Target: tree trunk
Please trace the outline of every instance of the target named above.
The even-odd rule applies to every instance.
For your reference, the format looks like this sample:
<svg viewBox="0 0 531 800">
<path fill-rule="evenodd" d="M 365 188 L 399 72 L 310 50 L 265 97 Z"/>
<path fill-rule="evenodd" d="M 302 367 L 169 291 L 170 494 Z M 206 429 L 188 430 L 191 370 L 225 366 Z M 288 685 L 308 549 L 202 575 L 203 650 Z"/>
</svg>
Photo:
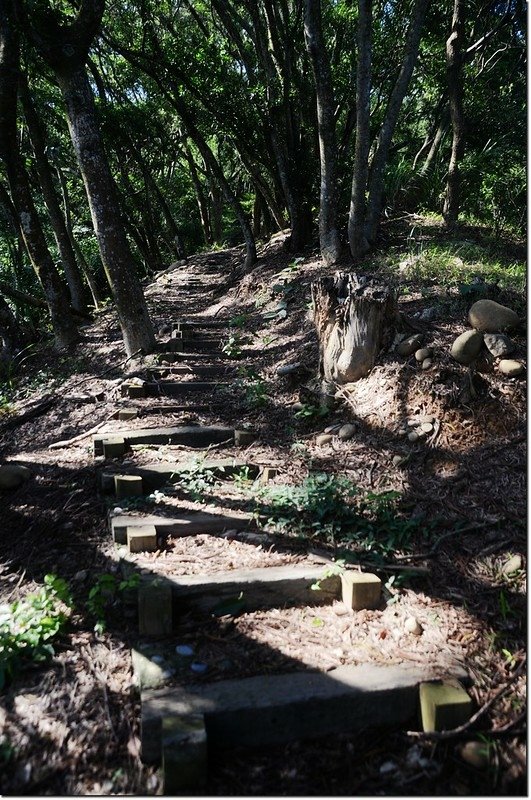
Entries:
<svg viewBox="0 0 531 800">
<path fill-rule="evenodd" d="M 69 238 L 77 259 L 91 292 L 95 308 L 98 309 L 102 307 L 102 299 L 96 279 L 86 260 L 74 234 L 73 229 L 70 206 L 70 202 L 67 183 L 61 167 L 56 162 L 55 167 L 60 186 L 64 209 L 64 219 Z"/>
<path fill-rule="evenodd" d="M 319 343 L 320 362 L 319 373 L 324 384 L 343 384 L 355 381 L 368 375 L 382 350 L 389 347 L 393 340 L 396 318 L 396 299 L 392 290 L 387 284 L 352 273 L 337 272 L 333 277 L 329 276 L 314 281 L 311 286 L 314 317 Z"/>
<path fill-rule="evenodd" d="M 365 237 L 366 191 L 368 176 L 368 160 L 370 145 L 370 101 L 372 46 L 372 0 L 359 0 L 357 44 L 358 53 L 356 87 L 356 135 L 352 184 L 348 226 L 348 236 L 350 252 L 354 260 L 358 261 L 368 250 L 368 244 Z"/>
<path fill-rule="evenodd" d="M 133 257 L 126 238 L 118 204 L 116 188 L 110 171 L 97 120 L 93 96 L 84 66 L 78 66 L 75 70 L 56 73 L 66 106 L 69 129 L 88 198 L 95 233 L 98 241 L 101 257 L 114 297 L 127 355 L 131 355 L 139 350 L 147 353 L 154 349 L 155 339 L 144 296 L 134 269 Z"/>
<path fill-rule="evenodd" d="M 36 274 L 42 285 L 49 310 L 57 348 L 70 347 L 80 338 L 71 310 L 67 288 L 55 267 L 32 199 L 28 177 L 18 148 L 16 119 L 19 73 L 19 42 L 10 13 L 11 3 L 5 2 L 0 8 L 0 159 L 4 160 L 13 203 L 16 210 L 24 243 Z"/>
<path fill-rule="evenodd" d="M 73 308 L 82 314 L 87 314 L 87 297 L 81 274 L 67 230 L 53 182 L 52 171 L 46 155 L 46 136 L 32 100 L 26 77 L 21 75 L 19 86 L 21 100 L 35 158 L 35 163 L 43 197 L 69 289 Z"/>
<path fill-rule="evenodd" d="M 465 140 L 465 123 L 463 102 L 464 96 L 463 70 L 464 22 L 465 5 L 463 0 L 454 0 L 452 27 L 451 33 L 446 44 L 447 78 L 450 112 L 453 132 L 451 154 L 448 171 L 443 211 L 443 216 L 447 227 L 452 228 L 457 224 L 460 208 L 460 162 L 464 154 Z"/>
<path fill-rule="evenodd" d="M 370 245 L 375 242 L 382 206 L 382 201 L 384 189 L 384 177 L 392 138 L 404 98 L 410 82 L 418 55 L 421 36 L 425 16 L 430 0 L 416 0 L 411 17 L 406 39 L 404 56 L 400 73 L 391 94 L 386 111 L 385 117 L 378 136 L 377 147 L 371 167 L 365 236 Z"/>
<path fill-rule="evenodd" d="M 312 65 L 316 90 L 320 162 L 320 193 L 319 234 L 321 255 L 327 265 L 332 265 L 339 260 L 341 253 L 340 239 L 337 227 L 337 150 L 334 111 L 334 100 L 330 66 L 322 29 L 321 8 L 320 0 L 304 0 L 304 26 L 306 45 Z"/>
<path fill-rule="evenodd" d="M 211 226 L 211 222 L 209 213 L 208 204 L 198 173 L 196 164 L 189 146 L 188 142 L 185 142 L 183 150 L 187 161 L 190 172 L 190 176 L 196 197 L 205 243 L 208 246 L 212 245 L 214 240 Z"/>
<path fill-rule="evenodd" d="M 11 359 L 16 353 L 21 350 L 28 341 L 28 333 L 16 318 L 11 309 L 3 297 L 0 294 L 0 336 L 2 340 L 2 346 L 0 356 L 0 362 L 4 362 Z"/>
</svg>

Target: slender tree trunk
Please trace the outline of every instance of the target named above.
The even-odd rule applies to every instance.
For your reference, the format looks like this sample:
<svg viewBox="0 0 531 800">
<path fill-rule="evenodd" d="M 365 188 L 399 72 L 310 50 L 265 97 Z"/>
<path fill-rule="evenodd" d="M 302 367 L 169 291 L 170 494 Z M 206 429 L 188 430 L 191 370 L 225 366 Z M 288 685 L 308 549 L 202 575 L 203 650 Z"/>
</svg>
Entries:
<svg viewBox="0 0 531 800">
<path fill-rule="evenodd" d="M 3 342 L 2 353 L 2 358 L 10 358 L 28 342 L 28 333 L 18 321 L 4 298 L 0 294 L 0 336 Z"/>
<path fill-rule="evenodd" d="M 31 97 L 26 77 L 22 75 L 19 86 L 21 100 L 35 158 L 35 164 L 44 200 L 52 229 L 69 289 L 73 308 L 83 314 L 87 314 L 87 301 L 86 292 L 80 272 L 67 230 L 53 182 L 52 171 L 46 155 L 45 134 Z"/>
<path fill-rule="evenodd" d="M 376 151 L 371 166 L 365 236 L 370 245 L 375 241 L 381 212 L 383 194 L 384 190 L 384 177 L 392 138 L 398 119 L 403 100 L 410 82 L 417 59 L 424 20 L 430 0 L 416 0 L 413 10 L 406 39 L 404 56 L 401 70 L 389 100 L 384 121 L 379 132 Z"/>
<path fill-rule="evenodd" d="M 334 111 L 334 98 L 329 59 L 322 30 L 321 5 L 320 0 L 304 0 L 304 27 L 306 44 L 312 65 L 316 90 L 320 161 L 320 193 L 319 234 L 321 255 L 327 265 L 332 265 L 339 260 L 341 253 L 340 239 L 337 227 L 337 150 Z"/>
<path fill-rule="evenodd" d="M 19 73 L 19 43 L 11 15 L 12 7 L 8 0 L 0 8 L 0 159 L 4 161 L 13 203 L 16 210 L 24 243 L 36 274 L 42 285 L 49 310 L 56 344 L 60 348 L 71 347 L 79 338 L 75 321 L 72 315 L 67 288 L 55 267 L 32 199 L 28 177 L 18 149 L 16 120 Z"/>
<path fill-rule="evenodd" d="M 451 154 L 448 171 L 443 211 L 443 216 L 447 227 L 452 228 L 457 224 L 460 208 L 460 162 L 464 154 L 465 142 L 464 90 L 463 73 L 464 24 L 465 0 L 454 0 L 454 4 L 451 34 L 446 43 L 447 78 L 451 121 L 453 131 Z"/>
<path fill-rule="evenodd" d="M 61 190 L 64 210 L 64 218 L 67 231 L 71 244 L 76 256 L 77 260 L 86 279 L 92 296 L 95 308 L 98 309 L 102 307 L 102 300 L 96 279 L 86 260 L 74 234 L 73 229 L 68 188 L 66 180 L 61 167 L 56 162 L 55 167 Z"/>
<path fill-rule="evenodd" d="M 103 265 L 114 297 L 127 354 L 131 355 L 139 350 L 147 353 L 154 349 L 155 339 L 144 296 L 133 266 L 133 257 L 126 238 L 119 209 L 116 189 L 105 153 L 97 119 L 93 96 L 84 66 L 79 66 L 75 69 L 56 73 L 65 102 L 70 133 L 87 194 L 95 233 L 97 238 Z"/>
<path fill-rule="evenodd" d="M 370 100 L 372 49 L 372 0 L 359 0 L 357 42 L 358 57 L 357 64 L 356 105 L 357 112 L 356 121 L 356 134 L 352 185 L 348 227 L 348 236 L 350 252 L 354 260 L 358 261 L 369 248 L 365 237 L 366 191 L 368 176 L 368 161 L 370 145 Z"/>
<path fill-rule="evenodd" d="M 207 199 L 203 190 L 193 155 L 187 142 L 184 144 L 184 152 L 190 172 L 190 176 L 196 197 L 205 243 L 209 247 L 214 241 L 212 231 Z"/>
</svg>

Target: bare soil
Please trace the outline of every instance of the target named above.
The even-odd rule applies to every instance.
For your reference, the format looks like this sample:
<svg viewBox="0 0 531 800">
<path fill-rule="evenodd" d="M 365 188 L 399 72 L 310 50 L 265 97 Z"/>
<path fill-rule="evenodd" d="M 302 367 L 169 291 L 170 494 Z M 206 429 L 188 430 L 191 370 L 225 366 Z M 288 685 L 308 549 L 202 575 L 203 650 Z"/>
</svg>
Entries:
<svg viewBox="0 0 531 800">
<path fill-rule="evenodd" d="M 75 595 L 75 611 L 50 663 L 22 670 L 3 692 L 0 707 L 0 790 L 5 794 L 80 795 L 161 794 L 161 773 L 139 759 L 139 697 L 133 682 L 130 648 L 135 641 L 136 618 L 120 600 L 107 610 L 107 631 L 98 635 L 85 605 L 89 591 L 102 573 L 118 574 L 118 556 L 109 534 L 107 515 L 119 503 L 99 495 L 90 435 L 55 450 L 49 445 L 99 428 L 100 432 L 195 423 L 248 426 L 260 435 L 249 448 L 211 448 L 207 457 L 235 457 L 280 468 L 273 484 L 300 483 L 311 469 L 349 477 L 363 492 L 399 491 L 403 517 L 421 520 L 415 537 L 386 560 L 395 567 L 416 566 L 421 572 L 389 584 L 382 609 L 345 614 L 342 603 L 313 609 L 279 609 L 218 618 L 183 617 L 174 642 L 189 643 L 208 668 L 201 681 L 291 669 L 330 669 L 343 663 L 428 663 L 441 668 L 459 662 L 472 676 L 470 692 L 482 714 L 469 730 L 448 738 L 418 737 L 416 720 L 410 732 L 369 731 L 365 735 L 295 743 L 284 748 L 212 754 L 209 795 L 517 795 L 525 793 L 526 469 L 525 379 L 503 378 L 492 359 L 479 364 L 471 391 L 467 371 L 448 356 L 452 340 L 465 329 L 469 301 L 441 286 L 440 316 L 432 323 L 422 323 L 414 315 L 428 306 L 420 283 L 400 298 L 404 333 L 421 331 L 435 353 L 433 368 L 424 372 L 414 360 L 386 352 L 369 377 L 346 388 L 342 402 L 326 417 L 296 418 L 293 402 L 311 403 L 318 358 L 317 342 L 308 310 L 310 284 L 325 268 L 312 253 L 287 274 L 293 290 L 271 292 L 293 260 L 276 240 L 265 247 L 251 276 L 236 277 L 242 258 L 239 248 L 191 257 L 186 268 L 161 275 L 146 290 L 153 320 L 159 330 L 180 318 L 226 320 L 247 313 L 240 358 L 220 357 L 227 365 L 254 370 L 267 389 L 263 405 L 251 402 L 244 377 L 227 388 L 176 399 L 123 400 L 119 387 L 124 374 L 146 374 L 146 359 L 126 363 L 114 312 L 99 313 L 76 352 L 62 361 L 44 345 L 17 378 L 18 399 L 0 422 L 0 457 L 29 465 L 34 476 L 17 490 L 2 493 L 0 601 L 12 602 L 38 587 L 48 572 L 68 579 Z M 303 540 L 287 535 L 251 540 L 239 534 L 170 539 L 157 553 L 137 556 L 138 566 L 177 576 L 338 557 L 343 544 L 323 539 Z M 177 509 L 238 513 L 251 511 L 248 487 L 218 481 L 196 501 L 176 486 L 138 507 L 139 512 L 170 514 Z M 186 447 L 136 447 L 126 460 L 138 465 L 194 456 Z M 353 439 L 317 446 L 315 438 L 328 424 L 352 422 L 358 429 Z M 412 444 L 401 432 L 408 419 L 430 414 L 437 420 L 430 435 Z M 461 757 L 461 747 L 471 740 L 484 742 L 490 764 L 479 770 Z M 297 360 L 308 368 L 307 380 L 277 376 L 277 367 Z M 140 407 L 141 417 L 124 423 L 111 418 L 119 407 Z M 523 299 L 503 291 L 496 299 L 523 312 Z M 525 360 L 526 340 L 522 329 L 514 335 L 517 359 Z M 413 615 L 422 625 L 421 637 L 405 632 L 404 621 Z M 503 569 L 510 557 L 520 554 L 523 567 L 508 576 Z M 286 317 L 263 318 L 287 297 Z M 186 407 L 175 413 L 153 413 L 170 403 Z M 210 363 L 211 359 L 184 356 L 180 363 Z M 189 275 L 202 281 L 201 288 L 186 286 Z M 80 393 L 105 399 L 81 403 Z M 190 681 L 185 669 L 175 679 Z"/>
</svg>

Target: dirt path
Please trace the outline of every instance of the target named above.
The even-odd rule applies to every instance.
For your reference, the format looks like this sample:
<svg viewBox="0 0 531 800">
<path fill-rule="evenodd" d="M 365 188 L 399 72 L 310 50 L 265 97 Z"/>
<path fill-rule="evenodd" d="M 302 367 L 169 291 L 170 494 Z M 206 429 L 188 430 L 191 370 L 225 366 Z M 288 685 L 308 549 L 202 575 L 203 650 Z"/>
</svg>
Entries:
<svg viewBox="0 0 531 800">
<path fill-rule="evenodd" d="M 384 565 L 387 606 L 346 616 L 339 601 L 323 608 L 240 609 L 215 617 L 188 612 L 173 630 L 171 642 L 189 646 L 199 673 L 186 659 L 169 663 L 162 648 L 155 652 L 165 660 L 167 686 L 308 669 L 329 670 L 368 663 L 429 665 L 443 670 L 460 663 L 472 678 L 470 693 L 479 708 L 510 680 L 510 688 L 475 726 L 482 731 L 521 725 L 525 679 L 512 680 L 524 648 L 525 585 L 522 569 L 506 576 L 502 568 L 513 555 L 524 553 L 524 415 L 523 384 L 484 372 L 481 397 L 467 405 L 451 403 L 456 368 L 445 354 L 461 323 L 459 315 L 424 333 L 441 356 L 430 375 L 390 353 L 353 397 L 325 419 L 316 414 L 304 382 L 316 369 L 316 343 L 306 312 L 309 284 L 321 268 L 311 259 L 294 267 L 279 250 L 266 254 L 258 273 L 228 290 L 224 283 L 234 251 L 197 257 L 183 270 L 162 274 L 147 292 L 163 342 L 172 339 L 174 352 L 153 362 L 126 364 L 129 381 L 147 380 L 150 397 L 122 397 L 123 368 L 102 374 L 121 359 L 117 327 L 107 313 L 89 331 L 78 374 L 62 381 L 58 401 L 44 414 L 3 434 L 3 456 L 29 465 L 34 477 L 7 497 L 7 523 L 3 537 L 3 601 L 11 601 L 39 584 L 50 571 L 71 581 L 77 610 L 49 668 L 21 673 L 6 692 L 3 714 L 4 793 L 107 794 L 161 793 L 161 771 L 140 761 L 140 706 L 131 666 L 131 646 L 139 646 L 136 607 L 121 601 L 106 609 L 107 630 L 98 636 L 83 603 L 101 573 L 118 575 L 120 551 L 112 542 L 107 522 L 108 509 L 169 517 L 188 511 L 232 518 L 237 529 L 159 539 L 156 551 L 130 556 L 137 570 L 173 578 L 270 567 L 321 566 L 334 557 L 366 557 L 369 533 Z M 206 792 L 215 794 L 496 793 L 514 792 L 524 773 L 523 738 L 509 732 L 487 736 L 490 767 L 481 771 L 460 758 L 461 745 L 478 737 L 470 734 L 434 745 L 404 733 L 377 731 L 253 751 L 214 752 Z M 186 460 L 198 454 L 277 469 L 269 488 L 298 484 L 312 471 L 348 477 L 362 493 L 399 492 L 395 539 L 389 538 L 389 517 L 372 515 L 362 543 L 333 538 L 323 524 L 310 540 L 291 527 L 281 535 L 238 524 L 257 504 L 256 495 L 243 469 L 237 481 L 218 480 L 197 459 L 185 480 L 152 490 L 152 498 L 117 500 L 99 491 L 101 465 L 109 474 Z M 94 459 L 90 435 L 54 451 L 48 446 L 99 426 L 98 437 L 111 431 L 166 427 L 218 425 L 256 432 L 257 440 L 242 447 L 220 443 L 206 451 L 177 444 L 140 444 L 115 461 Z M 433 435 L 412 445 L 398 432 L 408 418 L 434 417 Z M 355 424 L 355 437 L 318 444 L 316 438 L 328 425 Z M 89 403 L 64 399 L 82 390 L 74 385 L 86 377 L 82 392 L 105 399 Z M 297 361 L 310 370 L 279 376 L 278 367 Z M 405 619 L 413 617 L 422 625 L 421 637 L 404 632 Z M 111 419 L 119 409 L 135 409 L 138 417 L 125 421 Z M 184 353 L 175 323 L 185 316 L 192 330 L 182 329 Z M 217 381 L 217 385 L 182 391 L 185 383 Z M 423 302 L 409 298 L 403 306 L 411 315 Z M 411 563 L 418 571 L 405 579 L 398 568 Z M 168 382 L 179 381 L 178 396 L 169 396 Z M 219 376 L 205 374 L 215 364 L 222 370 Z"/>
</svg>

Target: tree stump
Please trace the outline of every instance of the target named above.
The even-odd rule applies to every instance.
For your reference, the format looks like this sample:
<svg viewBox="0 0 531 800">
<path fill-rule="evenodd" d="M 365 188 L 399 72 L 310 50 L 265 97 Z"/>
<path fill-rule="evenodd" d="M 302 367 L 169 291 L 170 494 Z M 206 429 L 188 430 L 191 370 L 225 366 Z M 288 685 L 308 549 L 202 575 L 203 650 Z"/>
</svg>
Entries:
<svg viewBox="0 0 531 800">
<path fill-rule="evenodd" d="M 356 381 L 367 375 L 374 366 L 381 351 L 390 346 L 394 336 L 397 312 L 396 297 L 390 286 L 374 279 L 352 273 L 337 272 L 334 276 L 325 277 L 313 282 L 311 287 L 314 317 L 319 343 L 320 358 L 319 373 L 325 384 L 343 384 Z"/>
</svg>

